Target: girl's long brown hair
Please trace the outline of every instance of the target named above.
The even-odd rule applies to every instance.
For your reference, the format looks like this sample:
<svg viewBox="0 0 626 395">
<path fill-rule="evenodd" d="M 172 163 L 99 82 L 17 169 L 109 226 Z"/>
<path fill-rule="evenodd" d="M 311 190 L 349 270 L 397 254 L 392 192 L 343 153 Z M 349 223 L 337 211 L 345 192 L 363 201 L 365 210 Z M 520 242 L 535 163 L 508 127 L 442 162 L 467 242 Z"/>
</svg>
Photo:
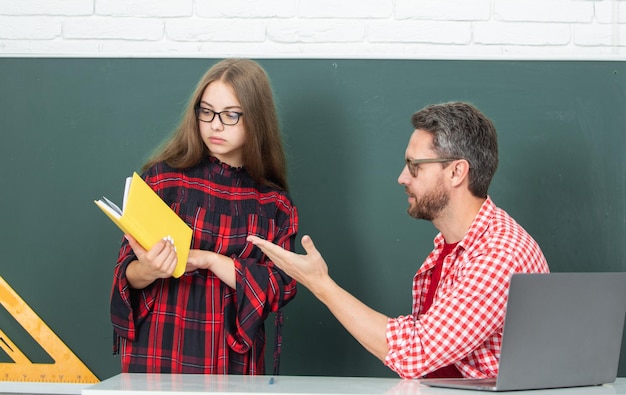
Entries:
<svg viewBox="0 0 626 395">
<path fill-rule="evenodd" d="M 244 167 L 250 176 L 260 185 L 268 185 L 283 190 L 288 190 L 286 171 L 286 160 L 283 148 L 274 101 L 269 79 L 264 69 L 254 61 L 247 59 L 225 59 L 212 66 L 199 81 L 184 111 L 181 121 L 169 139 L 162 144 L 142 167 L 142 172 L 158 162 L 164 161 L 173 168 L 184 169 L 196 165 L 209 152 L 201 137 L 194 107 L 199 103 L 205 89 L 211 82 L 220 80 L 230 86 L 241 105 L 244 114 L 239 121 L 244 123 L 246 140 L 243 150 Z"/>
</svg>

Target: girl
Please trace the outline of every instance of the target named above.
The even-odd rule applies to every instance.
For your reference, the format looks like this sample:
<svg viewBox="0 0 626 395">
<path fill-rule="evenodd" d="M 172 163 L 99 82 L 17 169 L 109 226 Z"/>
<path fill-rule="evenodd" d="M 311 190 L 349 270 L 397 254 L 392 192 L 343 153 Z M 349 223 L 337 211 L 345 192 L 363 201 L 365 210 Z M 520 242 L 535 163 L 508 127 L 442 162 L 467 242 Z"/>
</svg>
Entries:
<svg viewBox="0 0 626 395">
<path fill-rule="evenodd" d="M 292 251 L 298 227 L 298 213 L 287 192 L 286 165 L 271 88 L 267 74 L 257 63 L 246 59 L 226 59 L 212 66 L 199 82 L 174 133 L 142 168 L 142 177 L 159 195 L 194 231 L 185 274 L 177 279 L 171 276 L 177 262 L 173 245 L 165 239 L 146 251 L 128 234 L 123 241 L 114 274 L 111 299 L 111 315 L 116 337 L 115 352 L 121 353 L 122 372 L 226 374 L 264 374 L 265 331 L 264 322 L 270 312 L 277 312 L 276 323 L 281 322 L 280 309 L 296 296 L 296 283 L 267 259 L 259 249 L 246 241 L 247 235 L 257 235 Z M 275 375 L 280 350 L 275 351 Z"/>
</svg>

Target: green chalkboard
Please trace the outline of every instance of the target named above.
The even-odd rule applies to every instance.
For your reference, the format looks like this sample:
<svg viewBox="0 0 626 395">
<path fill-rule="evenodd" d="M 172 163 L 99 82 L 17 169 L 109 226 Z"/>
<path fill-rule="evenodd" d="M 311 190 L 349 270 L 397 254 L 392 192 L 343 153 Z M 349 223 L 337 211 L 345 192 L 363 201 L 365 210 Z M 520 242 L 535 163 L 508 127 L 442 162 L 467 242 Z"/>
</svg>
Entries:
<svg viewBox="0 0 626 395">
<path fill-rule="evenodd" d="M 499 132 L 501 163 L 489 193 L 496 203 L 513 215 L 540 243 L 553 271 L 626 271 L 626 62 L 260 59 L 272 80 L 288 154 L 291 192 L 301 214 L 300 235 L 310 234 L 325 256 L 335 280 L 370 306 L 392 317 L 411 312 L 411 278 L 431 248 L 436 229 L 429 223 L 408 218 L 404 190 L 397 183 L 411 129 L 410 115 L 427 104 L 455 100 L 470 101 L 492 118 Z M 121 234 L 92 202 L 104 195 L 120 202 L 124 178 L 139 168 L 147 156 L 172 130 L 197 80 L 217 59 L 102 59 L 0 58 L 0 274 L 102 380 L 119 373 L 119 359 L 111 354 L 112 332 L 108 312 L 110 285 Z M 281 374 L 394 377 L 395 375 L 366 352 L 303 287 L 296 299 L 287 307 Z M 0 327 L 16 339 L 26 337 L 0 309 Z M 622 344 L 620 375 L 626 375 L 626 352 Z M 46 358 L 33 346 L 38 359 Z"/>
</svg>

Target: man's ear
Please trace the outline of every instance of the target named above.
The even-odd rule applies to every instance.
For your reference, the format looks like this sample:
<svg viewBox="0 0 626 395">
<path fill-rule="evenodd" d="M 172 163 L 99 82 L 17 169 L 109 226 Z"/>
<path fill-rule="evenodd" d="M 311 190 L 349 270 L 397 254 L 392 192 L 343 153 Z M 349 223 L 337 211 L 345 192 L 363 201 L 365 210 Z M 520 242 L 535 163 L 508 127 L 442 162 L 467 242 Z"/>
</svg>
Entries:
<svg viewBox="0 0 626 395">
<path fill-rule="evenodd" d="M 451 186 L 459 186 L 468 179 L 469 171 L 470 167 L 468 161 L 464 159 L 454 161 L 450 166 L 451 173 Z"/>
</svg>

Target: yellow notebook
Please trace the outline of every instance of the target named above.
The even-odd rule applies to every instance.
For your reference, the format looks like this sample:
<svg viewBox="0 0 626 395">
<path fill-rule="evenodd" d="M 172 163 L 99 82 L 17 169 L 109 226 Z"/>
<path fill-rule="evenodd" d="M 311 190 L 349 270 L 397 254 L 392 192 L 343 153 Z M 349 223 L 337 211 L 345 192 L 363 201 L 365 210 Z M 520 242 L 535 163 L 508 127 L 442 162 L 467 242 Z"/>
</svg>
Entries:
<svg viewBox="0 0 626 395">
<path fill-rule="evenodd" d="M 177 265 L 172 276 L 178 278 L 185 272 L 186 264 L 191 244 L 192 230 L 156 193 L 136 172 L 132 177 L 127 177 L 122 209 L 105 197 L 95 201 L 96 205 L 126 234 L 133 236 L 143 248 L 149 249 L 162 239 L 169 236 L 172 238 L 177 252 Z"/>
</svg>

